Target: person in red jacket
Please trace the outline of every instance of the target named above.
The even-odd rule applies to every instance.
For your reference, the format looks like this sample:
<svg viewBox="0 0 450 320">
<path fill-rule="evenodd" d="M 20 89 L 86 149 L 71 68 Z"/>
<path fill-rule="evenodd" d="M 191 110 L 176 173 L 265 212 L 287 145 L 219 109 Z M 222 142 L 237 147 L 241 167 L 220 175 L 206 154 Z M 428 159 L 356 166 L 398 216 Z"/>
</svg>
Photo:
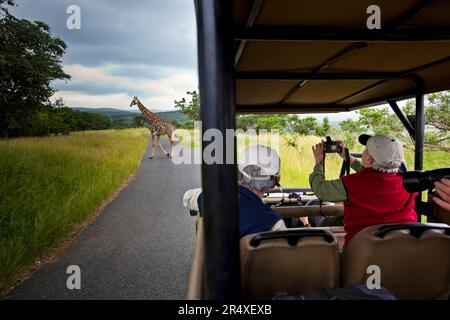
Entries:
<svg viewBox="0 0 450 320">
<path fill-rule="evenodd" d="M 351 174 L 339 179 L 326 181 L 323 170 L 324 148 L 324 141 L 312 147 L 316 163 L 313 172 L 310 176 L 310 186 L 319 199 L 326 201 L 344 201 L 344 228 L 346 232 L 345 240 L 346 244 L 361 230 L 371 225 L 401 223 L 410 223 L 417 222 L 417 215 L 414 209 L 416 193 L 409 193 L 404 189 L 401 176 L 398 172 L 404 160 L 403 155 L 403 146 L 397 139 L 382 135 L 371 136 L 364 134 L 359 137 L 359 142 L 367 147 L 362 154 L 362 163 L 350 156 L 351 167 L 358 173 Z M 342 150 L 341 157 L 345 158 L 345 145 L 341 144 Z"/>
</svg>

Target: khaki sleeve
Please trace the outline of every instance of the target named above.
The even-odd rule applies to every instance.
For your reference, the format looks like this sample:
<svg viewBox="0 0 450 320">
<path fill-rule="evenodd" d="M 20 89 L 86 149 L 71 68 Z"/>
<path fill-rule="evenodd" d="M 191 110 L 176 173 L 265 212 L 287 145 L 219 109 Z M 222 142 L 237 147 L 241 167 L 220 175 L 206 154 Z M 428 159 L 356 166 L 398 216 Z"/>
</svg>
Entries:
<svg viewBox="0 0 450 320">
<path fill-rule="evenodd" d="M 309 178 L 310 185 L 312 190 L 319 199 L 325 201 L 346 201 L 347 197 L 346 190 L 343 183 L 341 179 L 331 180 L 326 181 L 325 179 L 323 167 L 321 164 L 316 164 L 312 173 Z"/>
</svg>

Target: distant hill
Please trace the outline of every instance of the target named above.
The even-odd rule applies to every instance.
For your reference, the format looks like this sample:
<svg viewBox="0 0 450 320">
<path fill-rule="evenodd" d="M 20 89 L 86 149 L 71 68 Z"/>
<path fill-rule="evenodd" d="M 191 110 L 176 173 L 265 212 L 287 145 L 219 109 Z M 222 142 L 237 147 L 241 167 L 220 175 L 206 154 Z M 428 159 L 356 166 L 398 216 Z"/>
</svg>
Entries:
<svg viewBox="0 0 450 320">
<path fill-rule="evenodd" d="M 163 111 L 161 112 L 156 112 L 156 114 L 167 121 L 174 121 L 182 123 L 183 122 L 189 121 L 189 119 L 186 115 L 179 111 Z"/>
<path fill-rule="evenodd" d="M 124 110 L 112 108 L 91 108 L 77 107 L 72 109 L 82 112 L 99 113 L 109 116 L 114 123 L 119 120 L 127 124 L 131 123 L 132 119 L 141 113 L 137 110 Z M 150 110 L 155 113 L 163 119 L 167 121 L 175 121 L 181 123 L 185 122 L 189 120 L 184 114 L 179 111 L 172 111 Z"/>
<path fill-rule="evenodd" d="M 322 125 L 323 121 L 323 118 L 328 117 L 329 121 L 329 125 L 332 127 L 339 127 L 339 123 L 347 119 L 357 120 L 358 119 L 358 115 L 356 112 L 352 111 L 353 112 L 346 112 L 330 114 L 310 114 L 300 115 L 300 118 L 311 117 L 313 117 L 317 119 L 318 124 Z"/>
<path fill-rule="evenodd" d="M 137 110 L 123 110 L 111 108 L 91 108 L 79 107 L 75 107 L 74 110 L 83 112 L 96 113 L 100 113 L 105 114 L 109 116 L 114 115 L 123 115 L 136 114 L 140 112 Z"/>
<path fill-rule="evenodd" d="M 124 110 L 112 108 L 90 108 L 78 107 L 72 109 L 83 112 L 91 112 L 104 114 L 110 117 L 113 123 L 119 121 L 120 121 L 126 124 L 131 124 L 132 119 L 137 115 L 141 113 L 137 109 Z M 330 126 L 334 127 L 338 127 L 339 123 L 343 120 L 348 119 L 357 119 L 358 117 L 355 112 L 351 112 L 347 113 L 325 114 L 315 114 L 301 115 L 300 118 L 311 116 L 316 118 L 319 124 L 322 124 L 324 117 L 328 117 Z M 183 123 L 189 120 L 184 114 L 179 111 L 165 111 L 152 109 L 151 111 L 154 112 L 163 119 L 167 121 L 175 121 L 179 123 Z"/>
</svg>

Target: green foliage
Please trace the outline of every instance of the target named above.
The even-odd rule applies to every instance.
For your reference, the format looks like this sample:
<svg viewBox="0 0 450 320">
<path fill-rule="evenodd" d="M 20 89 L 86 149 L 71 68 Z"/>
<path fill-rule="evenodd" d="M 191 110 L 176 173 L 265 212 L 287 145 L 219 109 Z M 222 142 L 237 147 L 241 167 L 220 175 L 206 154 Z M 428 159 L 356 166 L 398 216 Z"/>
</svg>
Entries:
<svg viewBox="0 0 450 320">
<path fill-rule="evenodd" d="M 16 275 L 28 266 L 32 265 L 39 257 L 48 253 L 50 248 L 61 244 L 68 235 L 94 215 L 98 208 L 115 193 L 138 167 L 148 141 L 148 129 L 133 129 L 131 130 L 113 130 L 76 133 L 69 136 L 34 138 L 10 139 L 0 141 L 0 292 L 16 283 Z"/>
<path fill-rule="evenodd" d="M 426 107 L 425 112 L 425 118 L 426 124 L 432 126 L 440 132 L 449 134 L 450 130 L 450 91 L 443 91 L 445 92 L 432 93 L 427 96 L 429 103 Z"/>
<path fill-rule="evenodd" d="M 0 0 L 0 7 L 5 6 L 3 5 L 8 5 L 12 6 L 15 5 L 15 0 Z"/>
<path fill-rule="evenodd" d="M 444 91 L 442 92 L 433 93 L 426 96 L 426 100 L 424 113 L 425 119 L 425 124 L 430 129 L 425 131 L 425 143 L 431 146 L 440 147 L 444 147 L 450 138 L 450 91 Z M 403 112 L 408 115 L 415 115 L 415 107 L 414 100 L 409 100 L 403 109 Z"/>
<path fill-rule="evenodd" d="M 157 112 L 157 114 L 161 119 L 174 123 L 180 123 L 191 122 L 187 116 L 181 112 L 177 110 L 178 111 L 169 111 Z"/>
<path fill-rule="evenodd" d="M 174 125 L 174 127 L 177 129 L 183 129 L 190 130 L 194 129 L 194 123 L 191 121 L 178 121 L 174 120 L 170 122 Z"/>
<path fill-rule="evenodd" d="M 358 111 L 359 115 L 359 124 L 363 127 L 369 132 L 376 134 L 399 135 L 404 129 L 401 123 L 398 119 L 396 115 L 389 113 L 388 108 L 366 108 Z"/>
<path fill-rule="evenodd" d="M 72 131 L 100 130 L 104 130 L 111 127 L 111 120 L 106 116 L 101 114 L 95 113 L 86 113 L 78 112 L 74 111 L 71 115 L 75 122 L 75 127 Z M 68 107 L 65 112 L 69 113 L 67 109 L 72 110 Z"/>
<path fill-rule="evenodd" d="M 256 132 L 260 132 L 260 130 L 277 130 L 281 132 L 289 131 L 289 127 L 293 125 L 288 123 L 289 118 L 285 115 L 239 115 L 236 120 L 236 124 L 237 128 L 244 130 L 256 130 Z"/>
<path fill-rule="evenodd" d="M 284 138 L 286 145 L 287 146 L 296 149 L 298 148 L 298 140 L 299 136 L 297 133 L 294 133 L 286 135 L 285 134 Z"/>
<path fill-rule="evenodd" d="M 57 79 L 67 80 L 71 77 L 63 72 L 60 60 L 66 49 L 66 44 L 60 39 L 51 35 L 49 25 L 38 21 L 33 22 L 23 19 L 17 19 L 4 10 L 5 15 L 0 16 L 0 112 L 0 136 L 4 137 L 21 135 L 23 131 L 29 130 L 26 126 L 30 124 L 30 117 L 36 117 L 46 122 L 45 116 L 36 114 L 45 107 L 54 92 L 50 82 Z M 2 1 L 0 4 L 12 4 L 12 1 Z"/>
<path fill-rule="evenodd" d="M 188 103 L 184 97 L 180 100 L 179 101 L 175 100 L 174 102 L 175 104 L 175 108 L 179 109 L 182 113 L 186 115 L 191 121 L 195 121 L 200 120 L 200 98 L 198 93 L 194 90 L 193 92 L 189 91 L 186 93 L 192 97 Z"/>
<path fill-rule="evenodd" d="M 119 129 L 124 129 L 128 127 L 128 125 L 127 121 L 123 118 L 120 117 L 115 119 L 112 122 L 112 128 Z"/>
<path fill-rule="evenodd" d="M 351 148 L 355 143 L 358 135 L 364 132 L 392 135 L 398 137 L 406 136 L 404 127 L 398 119 L 396 115 L 389 112 L 388 108 L 366 108 L 358 111 L 359 115 L 359 120 L 354 120 L 348 119 L 341 122 L 340 125 L 346 144 Z M 450 91 L 444 91 L 430 94 L 426 96 L 425 110 L 425 123 L 426 127 L 425 138 L 425 144 L 431 147 L 439 147 L 448 150 L 446 144 L 450 138 Z M 402 111 L 407 115 L 415 115 L 415 107 L 414 100 L 408 100 Z"/>
<path fill-rule="evenodd" d="M 97 114 L 101 115 L 103 119 L 109 119 L 110 125 L 104 129 L 106 129 L 111 127 L 120 129 L 129 128 L 135 128 L 148 127 L 148 124 L 141 113 L 131 112 L 117 109 L 107 108 L 74 108 L 73 110 L 79 111 L 81 113 Z M 173 124 L 177 128 L 193 128 L 193 122 L 187 121 L 187 117 L 179 111 L 164 111 L 156 113 L 160 118 Z M 97 128 L 93 127 L 87 130 L 96 130 Z"/>
<path fill-rule="evenodd" d="M 146 121 L 142 114 L 140 114 L 135 116 L 134 116 L 132 120 L 132 127 L 136 128 L 145 127 L 146 125 Z"/>
<path fill-rule="evenodd" d="M 258 132 L 261 130 L 277 130 L 281 132 L 285 131 L 286 125 L 286 116 L 282 115 L 268 115 L 266 116 L 257 116 L 256 123 L 257 127 L 256 128 Z"/>
<path fill-rule="evenodd" d="M 19 127 L 14 130 L 17 136 L 48 136 L 52 134 L 57 135 L 61 133 L 66 135 L 74 131 L 97 130 L 104 130 L 111 127 L 111 120 L 105 115 L 97 113 L 89 113 L 76 111 L 64 105 L 64 104 L 61 98 L 54 103 L 50 103 L 42 107 L 34 113 L 30 113 L 22 119 L 22 121 Z"/>
<path fill-rule="evenodd" d="M 315 129 L 317 135 L 320 136 L 327 136 L 330 132 L 331 128 L 329 122 L 329 118 L 327 117 L 326 116 L 323 120 L 322 126 L 317 126 Z"/>
<path fill-rule="evenodd" d="M 258 118 L 258 116 L 254 115 L 237 115 L 236 120 L 236 127 L 245 131 L 251 129 L 252 129 L 256 130 L 257 126 L 256 122 Z"/>
<path fill-rule="evenodd" d="M 330 130 L 329 119 L 325 117 L 322 126 L 317 123 L 317 119 L 313 117 L 300 118 L 296 115 L 290 115 L 279 114 L 275 115 L 238 115 L 236 122 L 237 128 L 245 130 L 253 129 L 258 132 L 262 129 L 271 130 L 277 130 L 282 133 L 301 135 L 307 135 L 316 134 L 322 136 L 326 135 Z"/>
<path fill-rule="evenodd" d="M 295 132 L 301 135 L 308 135 L 312 134 L 316 131 L 318 127 L 317 120 L 313 117 L 308 117 L 302 119 L 298 118 L 293 127 L 294 131 Z"/>
<path fill-rule="evenodd" d="M 395 114 L 390 114 L 388 108 L 366 108 L 358 111 L 359 115 L 359 119 L 357 120 L 347 119 L 339 123 L 342 132 L 344 143 L 352 150 L 357 144 L 357 137 L 362 133 L 383 134 L 396 136 L 400 136 L 404 132 L 404 127 L 398 119 Z"/>
<path fill-rule="evenodd" d="M 354 149 L 355 145 L 356 145 L 358 136 L 364 131 L 364 129 L 359 121 L 356 121 L 351 119 L 347 119 L 339 123 L 343 136 L 343 140 L 346 145 L 349 149 Z"/>
<path fill-rule="evenodd" d="M 9 14 L 9 13 L 7 9 L 6 5 L 13 6 L 15 5 L 15 0 L 0 0 L 0 15 L 2 11 L 5 15 Z"/>
</svg>

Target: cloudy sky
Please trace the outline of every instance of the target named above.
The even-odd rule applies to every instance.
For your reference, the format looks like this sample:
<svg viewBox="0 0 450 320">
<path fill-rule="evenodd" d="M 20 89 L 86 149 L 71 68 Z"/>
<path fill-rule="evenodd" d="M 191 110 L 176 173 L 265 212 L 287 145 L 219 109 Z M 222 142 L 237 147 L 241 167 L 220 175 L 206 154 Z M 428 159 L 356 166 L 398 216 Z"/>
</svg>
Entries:
<svg viewBox="0 0 450 320">
<path fill-rule="evenodd" d="M 63 39 L 68 46 L 62 61 L 65 72 L 73 77 L 69 82 L 58 81 L 53 84 L 58 91 L 55 97 L 62 97 L 69 107 L 110 107 L 127 109 L 134 95 L 140 97 L 142 102 L 150 108 L 160 110 L 174 110 L 173 101 L 186 95 L 186 91 L 198 89 L 196 41 L 196 29 L 194 5 L 192 0 L 35 0 L 17 0 L 18 7 L 10 10 L 15 16 L 32 20 L 45 21 L 51 28 L 53 34 Z M 70 5 L 77 5 L 81 10 L 81 30 L 69 30 L 65 24 L 70 15 L 66 11 Z"/>
</svg>

